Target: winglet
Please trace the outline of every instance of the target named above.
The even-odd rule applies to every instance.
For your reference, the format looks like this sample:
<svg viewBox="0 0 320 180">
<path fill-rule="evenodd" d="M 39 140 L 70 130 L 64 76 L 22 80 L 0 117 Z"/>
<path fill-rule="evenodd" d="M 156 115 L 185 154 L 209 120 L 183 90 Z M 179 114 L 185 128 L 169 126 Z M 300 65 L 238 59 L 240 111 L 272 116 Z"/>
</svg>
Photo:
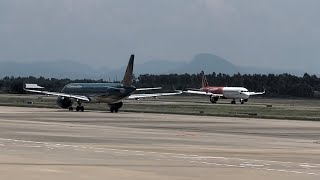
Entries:
<svg viewBox="0 0 320 180">
<path fill-rule="evenodd" d="M 123 80 L 121 82 L 124 84 L 122 85 L 126 85 L 128 86 L 132 84 L 133 74 L 134 57 L 134 54 L 132 54 L 128 63 L 128 66 L 127 66 L 125 74 Z"/>
<path fill-rule="evenodd" d="M 209 85 L 207 79 L 204 73 L 204 71 L 201 71 L 202 79 L 202 88 L 210 86 Z"/>
</svg>

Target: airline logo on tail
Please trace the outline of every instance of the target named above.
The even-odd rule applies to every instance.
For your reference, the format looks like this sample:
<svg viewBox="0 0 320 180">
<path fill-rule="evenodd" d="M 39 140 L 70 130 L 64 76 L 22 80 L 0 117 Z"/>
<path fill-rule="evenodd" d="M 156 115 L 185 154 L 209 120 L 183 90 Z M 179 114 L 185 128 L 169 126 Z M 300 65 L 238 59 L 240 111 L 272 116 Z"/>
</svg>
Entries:
<svg viewBox="0 0 320 180">
<path fill-rule="evenodd" d="M 206 77 L 203 70 L 202 72 L 201 70 L 202 80 L 202 88 L 208 87 L 209 85 Z"/>
<path fill-rule="evenodd" d="M 128 86 L 132 85 L 133 73 L 134 57 L 134 55 L 132 54 L 128 63 L 128 64 L 123 80 L 120 82 L 124 85 Z"/>
</svg>

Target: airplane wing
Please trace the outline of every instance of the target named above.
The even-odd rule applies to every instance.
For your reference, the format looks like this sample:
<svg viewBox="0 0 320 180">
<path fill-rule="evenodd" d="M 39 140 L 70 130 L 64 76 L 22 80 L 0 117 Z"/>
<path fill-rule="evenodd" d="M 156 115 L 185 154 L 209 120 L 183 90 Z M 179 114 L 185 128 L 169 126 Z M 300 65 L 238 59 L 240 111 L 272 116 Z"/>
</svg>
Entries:
<svg viewBox="0 0 320 180">
<path fill-rule="evenodd" d="M 265 88 L 263 92 L 249 92 L 250 97 L 252 95 L 260 95 L 265 94 Z"/>
<path fill-rule="evenodd" d="M 201 89 L 191 88 L 187 88 L 187 90 L 196 91 L 201 91 Z"/>
<path fill-rule="evenodd" d="M 28 89 L 42 89 L 45 87 L 40 86 L 37 84 L 25 84 L 25 88 Z"/>
<path fill-rule="evenodd" d="M 250 96 L 255 95 L 260 95 L 265 94 L 265 90 L 264 92 L 249 92 L 249 94 Z"/>
<path fill-rule="evenodd" d="M 135 90 L 137 91 L 141 91 L 154 90 L 158 90 L 163 88 L 161 87 L 156 87 L 154 88 L 139 88 Z"/>
<path fill-rule="evenodd" d="M 205 95 L 210 96 L 221 97 L 224 95 L 222 94 L 214 94 L 210 92 L 198 91 L 192 90 L 188 90 L 186 91 L 182 91 L 185 93 L 192 94 Z"/>
<path fill-rule="evenodd" d="M 182 94 L 182 91 L 176 91 L 178 92 L 170 93 L 163 93 L 147 94 L 134 94 L 130 95 L 127 99 L 134 99 L 139 100 L 141 98 L 148 98 L 153 97 L 155 98 L 161 96 L 168 96 Z"/>
<path fill-rule="evenodd" d="M 72 98 L 84 101 L 90 101 L 90 99 L 89 98 L 85 96 L 75 95 L 63 93 L 54 92 L 44 91 L 36 90 L 26 89 L 26 88 L 23 90 L 30 92 L 42 94 L 49 95 L 58 96 Z"/>
</svg>

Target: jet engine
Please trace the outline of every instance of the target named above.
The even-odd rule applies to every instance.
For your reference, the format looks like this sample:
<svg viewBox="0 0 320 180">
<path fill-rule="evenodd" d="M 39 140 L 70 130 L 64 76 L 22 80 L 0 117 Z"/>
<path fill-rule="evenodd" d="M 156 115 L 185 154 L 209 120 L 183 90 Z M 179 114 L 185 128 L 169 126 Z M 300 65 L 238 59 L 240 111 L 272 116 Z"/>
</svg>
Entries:
<svg viewBox="0 0 320 180">
<path fill-rule="evenodd" d="M 60 96 L 58 97 L 56 102 L 58 106 L 64 109 L 66 109 L 72 106 L 72 100 L 70 98 L 64 97 L 60 97 Z"/>
<path fill-rule="evenodd" d="M 210 100 L 212 103 L 216 103 L 219 99 L 219 97 L 217 96 L 210 96 Z"/>
</svg>

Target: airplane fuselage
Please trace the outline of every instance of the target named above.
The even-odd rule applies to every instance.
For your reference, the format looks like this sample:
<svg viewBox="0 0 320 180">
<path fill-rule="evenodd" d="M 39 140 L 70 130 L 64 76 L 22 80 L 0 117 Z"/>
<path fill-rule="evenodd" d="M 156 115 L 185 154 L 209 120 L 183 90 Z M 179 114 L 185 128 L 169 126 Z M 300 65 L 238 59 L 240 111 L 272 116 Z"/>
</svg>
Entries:
<svg viewBox="0 0 320 180">
<path fill-rule="evenodd" d="M 209 92 L 213 94 L 219 94 L 223 95 L 223 98 L 230 99 L 241 99 L 245 100 L 249 98 L 248 92 L 249 92 L 246 88 L 242 87 L 212 87 L 208 86 L 201 89 L 201 90 L 205 92 Z"/>
<path fill-rule="evenodd" d="M 130 96 L 136 89 L 134 86 L 124 86 L 123 84 L 119 83 L 72 83 L 67 85 L 63 88 L 61 92 L 64 93 L 68 94 L 81 95 L 89 97 L 90 101 L 91 102 L 112 104 L 120 102 Z"/>
</svg>

